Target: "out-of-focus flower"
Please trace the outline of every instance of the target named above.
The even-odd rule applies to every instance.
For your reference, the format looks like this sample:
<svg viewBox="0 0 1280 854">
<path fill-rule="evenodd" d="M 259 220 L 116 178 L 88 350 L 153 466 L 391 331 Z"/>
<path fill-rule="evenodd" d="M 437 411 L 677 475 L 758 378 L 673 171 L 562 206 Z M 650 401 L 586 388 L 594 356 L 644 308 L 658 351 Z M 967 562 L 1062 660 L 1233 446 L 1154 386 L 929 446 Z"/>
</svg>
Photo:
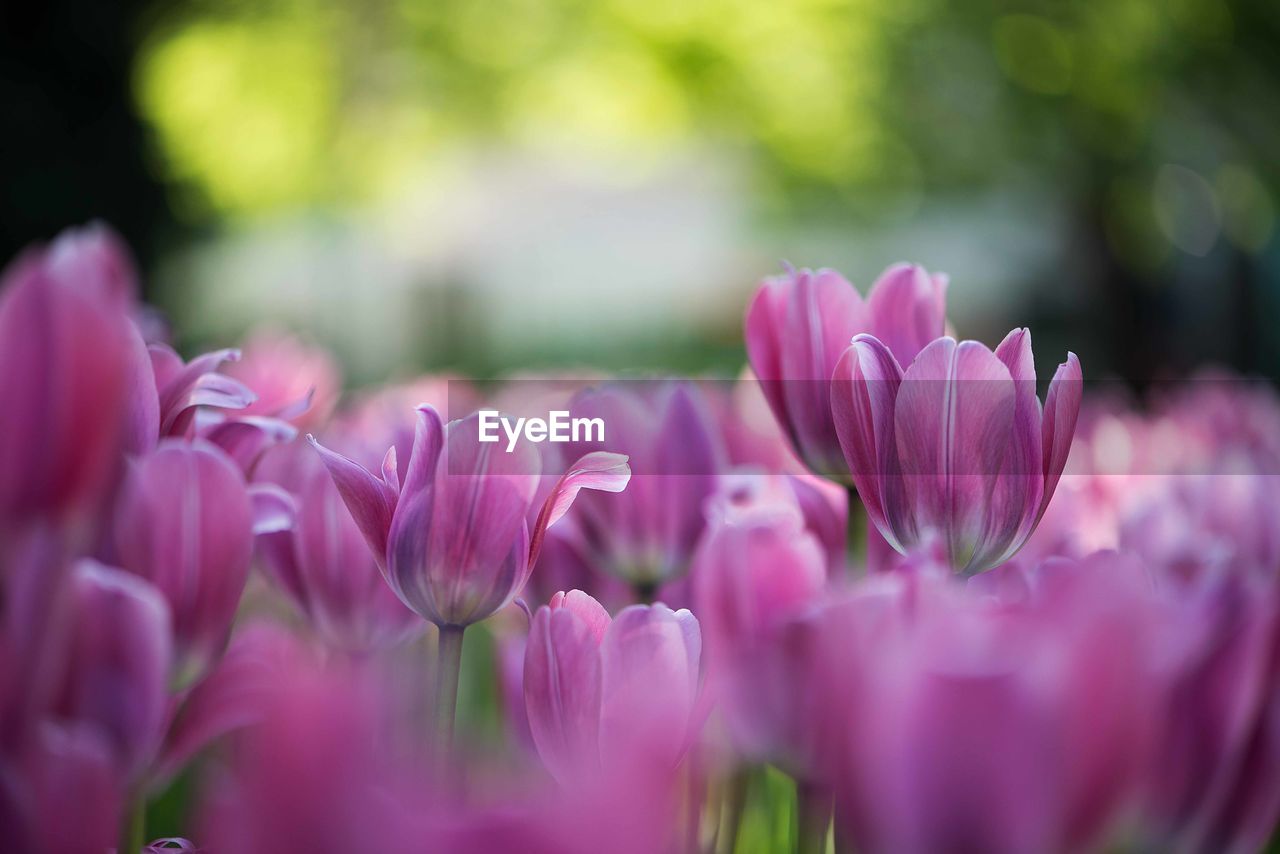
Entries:
<svg viewBox="0 0 1280 854">
<path fill-rule="evenodd" d="M 242 349 L 242 359 L 227 366 L 226 373 L 255 392 L 256 399 L 241 411 L 243 415 L 274 417 L 285 420 L 302 429 L 314 429 L 325 423 L 336 406 L 342 383 L 340 369 L 328 352 L 282 331 L 264 328 L 252 332 Z"/>
<path fill-rule="evenodd" d="M 344 668 L 324 671 L 308 665 L 283 674 L 261 708 L 259 717 L 233 739 L 228 766 L 203 806 L 197 837 L 212 851 L 233 851 L 248 854 L 302 854 L 309 852 L 398 851 L 412 852 L 433 850 L 428 818 L 438 808 L 405 760 L 405 741 L 398 737 L 394 704 L 385 686 L 369 671 Z"/>
<path fill-rule="evenodd" d="M 257 479 L 282 486 L 293 497 L 296 507 L 291 528 L 263 533 L 256 541 L 270 576 L 301 611 L 315 632 L 330 646 L 353 652 L 366 652 L 396 645 L 422 629 L 424 623 L 397 598 L 385 580 L 376 561 L 319 456 L 306 446 L 291 443 L 268 452 L 254 473 Z"/>
<path fill-rule="evenodd" d="M 953 570 L 972 575 L 1005 562 L 1026 542 L 1048 505 L 1067 460 L 1081 400 L 1083 378 L 1074 353 L 1058 369 L 1050 385 L 1042 413 L 1036 390 L 1029 331 L 1021 328 L 1010 333 L 994 353 L 978 342 L 939 338 L 924 349 L 904 372 L 890 349 L 876 338 L 860 334 L 842 357 L 832 380 L 832 405 L 849 472 L 872 521 L 890 544 L 903 553 L 928 537 L 940 537 Z"/>
<path fill-rule="evenodd" d="M 508 603 L 520 592 L 537 560 L 546 529 L 564 515 L 582 489 L 622 492 L 631 476 L 626 456 L 601 452 L 585 455 L 569 467 L 548 496 L 532 526 L 526 521 L 542 471 L 542 460 L 535 446 L 522 442 L 510 454 L 479 441 L 478 415 L 444 425 L 434 408 L 420 407 L 412 455 L 403 487 L 399 487 L 394 447 L 383 461 L 381 477 L 313 441 L 342 497 L 398 597 L 419 615 L 438 626 L 464 626 L 483 620 Z"/>
<path fill-rule="evenodd" d="M 729 467 L 713 415 L 692 384 L 640 381 L 633 384 L 622 383 L 582 392 L 571 405 L 572 418 L 601 418 L 608 429 L 604 441 L 566 444 L 572 453 L 615 451 L 628 455 L 634 475 L 626 491 L 620 497 L 584 495 L 569 522 L 558 534 L 586 565 L 611 574 L 637 587 L 657 588 L 661 583 L 685 576 L 704 524 L 701 507 Z"/>
<path fill-rule="evenodd" d="M 820 677 L 835 688 L 825 712 L 840 715 L 832 730 L 837 817 L 860 850 L 906 852 L 962 849 L 995 852 L 1092 850 L 1106 841 L 1125 809 L 1133 804 L 1149 754 L 1157 685 L 1150 641 L 1154 632 L 1149 587 L 1133 565 L 1114 555 L 1100 556 L 1090 564 L 1046 566 L 1028 581 L 1030 593 L 1015 602 L 935 576 L 878 576 L 823 614 L 828 656 Z"/>
<path fill-rule="evenodd" d="M 12 263 L 0 279 L 0 395 L 5 407 L 0 429 L 0 526 L 36 519 L 53 519 L 92 512 L 118 469 L 125 417 L 124 396 L 129 379 L 131 329 L 121 301 L 112 296 L 112 286 L 79 286 L 54 272 L 62 253 L 33 248 Z M 111 274 L 85 259 L 73 257 L 62 262 L 83 267 L 85 274 L 109 278 Z"/>
<path fill-rule="evenodd" d="M 701 668 L 701 636 L 697 621 L 688 610 L 672 611 L 662 605 L 627 607 L 613 620 L 598 602 L 580 591 L 559 594 L 535 614 L 526 650 L 523 685 L 529 727 L 540 757 L 555 779 L 570 786 L 613 773 L 640 773 L 642 769 L 675 770 L 693 734 Z"/>
<path fill-rule="evenodd" d="M 788 624 L 816 604 L 825 587 L 827 560 L 817 539 L 805 530 L 803 516 L 783 477 L 748 476 L 716 495 L 710 503 L 708 529 L 699 548 L 691 576 L 695 610 L 700 616 L 709 673 L 736 748 L 751 758 L 778 761 L 790 769 L 802 764 L 807 745 L 799 743 L 808 724 L 802 673 L 806 662 L 795 657 L 803 652 L 802 630 Z"/>
<path fill-rule="evenodd" d="M 914 265 L 901 264 L 888 268 L 874 284 L 866 300 L 835 270 L 794 270 L 764 282 L 748 309 L 745 325 L 746 347 L 751 364 L 774 414 L 798 453 L 814 473 L 841 478 L 846 471 L 832 412 L 830 382 L 834 368 L 856 334 L 868 333 L 879 339 L 900 362 L 907 365 L 929 343 L 944 334 L 947 278 Z"/>
<path fill-rule="evenodd" d="M 161 738 L 167 713 L 170 659 L 169 612 L 163 598 L 153 586 L 129 573 L 87 560 L 77 563 L 70 576 L 71 602 L 66 614 L 67 646 L 52 713 L 57 718 L 99 728 L 110 751 L 121 780 L 135 782 L 153 758 Z"/>
<path fill-rule="evenodd" d="M 169 604 L 174 640 L 174 679 L 184 685 L 201 675 L 222 651 L 248 574 L 253 542 L 253 512 L 243 476 L 226 455 L 208 443 L 166 440 L 153 452 L 135 462 L 129 473 L 117 507 L 114 530 L 116 555 L 121 566 L 155 584 Z"/>
</svg>

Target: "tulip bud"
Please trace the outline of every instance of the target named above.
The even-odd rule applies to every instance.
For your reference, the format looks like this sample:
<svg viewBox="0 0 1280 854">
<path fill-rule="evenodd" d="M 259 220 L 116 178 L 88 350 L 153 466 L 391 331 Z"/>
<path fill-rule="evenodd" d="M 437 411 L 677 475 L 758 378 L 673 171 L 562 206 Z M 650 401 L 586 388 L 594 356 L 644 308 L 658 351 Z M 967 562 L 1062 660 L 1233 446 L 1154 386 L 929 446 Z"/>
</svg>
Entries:
<svg viewBox="0 0 1280 854">
<path fill-rule="evenodd" d="M 120 566 L 155 584 L 169 604 L 174 642 L 174 679 L 184 685 L 200 675 L 222 651 L 248 575 L 253 535 L 250 501 L 242 475 L 226 455 L 208 443 L 166 440 L 153 452 L 137 461 L 128 476 L 115 519 L 115 543 Z"/>
</svg>

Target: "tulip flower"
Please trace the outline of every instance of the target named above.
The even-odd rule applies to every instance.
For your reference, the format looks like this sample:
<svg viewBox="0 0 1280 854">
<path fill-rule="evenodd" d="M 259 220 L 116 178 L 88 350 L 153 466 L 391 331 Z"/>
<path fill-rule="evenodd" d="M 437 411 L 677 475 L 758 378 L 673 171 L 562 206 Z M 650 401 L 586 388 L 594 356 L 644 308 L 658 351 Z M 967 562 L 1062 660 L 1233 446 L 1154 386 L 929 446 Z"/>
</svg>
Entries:
<svg viewBox="0 0 1280 854">
<path fill-rule="evenodd" d="M 829 383 L 838 361 L 855 335 L 868 333 L 880 339 L 901 363 L 907 364 L 931 341 L 944 334 L 947 278 L 914 265 L 901 264 L 888 268 L 874 284 L 866 300 L 835 270 L 791 270 L 785 275 L 764 281 L 751 304 L 746 315 L 745 336 L 749 359 L 770 406 L 798 454 L 814 473 L 835 478 L 844 475 L 844 461 L 833 417 Z"/>
<path fill-rule="evenodd" d="M 691 575 L 695 610 L 699 614 L 709 665 L 736 748 L 751 758 L 785 762 L 784 767 L 794 767 L 807 746 L 801 743 L 806 724 L 799 678 L 802 663 L 791 658 L 801 650 L 788 623 L 816 604 L 825 589 L 827 560 L 819 540 L 805 530 L 802 512 L 784 477 L 746 476 L 716 495 L 710 503 L 708 528 L 697 554 Z"/>
<path fill-rule="evenodd" d="M 953 570 L 970 575 L 1004 563 L 1026 542 L 1048 505 L 1067 460 L 1081 402 L 1082 380 L 1078 359 L 1070 352 L 1051 382 L 1042 413 L 1036 393 L 1030 333 L 1023 328 L 1010 333 L 994 353 L 978 342 L 940 338 L 928 345 L 904 371 L 892 351 L 875 337 L 860 334 L 840 359 L 831 382 L 832 406 L 849 473 L 869 516 L 889 544 L 902 553 L 933 538 L 940 540 Z"/>
<path fill-rule="evenodd" d="M 301 611 L 314 631 L 330 646 L 352 652 L 368 652 L 396 645 L 423 628 L 423 621 L 399 600 L 383 578 L 378 565 L 319 456 L 307 448 L 287 444 L 268 452 L 256 470 L 255 478 L 277 484 L 287 490 L 294 503 L 293 524 L 286 529 L 261 534 L 256 541 L 270 577 Z"/>
<path fill-rule="evenodd" d="M 434 407 L 420 407 L 412 454 L 403 486 L 398 483 L 394 445 L 384 459 L 380 477 L 311 439 L 397 597 L 416 613 L 439 628 L 436 722 L 443 740 L 450 743 L 463 630 L 509 604 L 522 589 L 536 563 L 547 528 L 564 516 L 582 489 L 622 492 L 631 476 L 626 456 L 604 452 L 588 453 L 571 466 L 550 492 L 531 527 L 526 520 L 541 476 L 541 458 L 536 446 L 522 442 L 510 454 L 480 441 L 477 414 L 444 426 Z"/>
<path fill-rule="evenodd" d="M 118 467 L 125 413 L 122 399 L 128 382 L 130 324 L 121 303 L 95 287 L 77 287 L 54 274 L 51 251 L 30 250 L 9 266 L 0 279 L 0 389 L 5 409 L 0 425 L 0 527 L 36 519 L 60 519 L 94 510 Z"/>
<path fill-rule="evenodd" d="M 336 405 L 341 386 L 341 372 L 327 351 L 277 330 L 261 329 L 254 332 L 245 343 L 240 360 L 229 365 L 225 373 L 254 391 L 257 398 L 242 410 L 243 415 L 272 417 L 288 421 L 302 429 L 320 427 L 328 418 Z"/>
<path fill-rule="evenodd" d="M 153 757 L 162 736 L 168 708 L 168 682 L 170 662 L 169 611 L 164 599 L 152 585 L 129 573 L 84 559 L 74 567 L 71 577 L 72 601 L 67 623 L 69 645 L 60 687 L 55 700 L 55 715 L 100 729 L 111 749 L 122 780 L 136 782 Z"/>
<path fill-rule="evenodd" d="M 608 449 L 627 454 L 636 474 L 626 492 L 616 498 L 584 495 L 570 522 L 559 535 L 583 563 L 628 582 L 642 599 L 650 598 L 659 585 L 686 575 L 703 526 L 702 506 L 729 467 L 715 419 L 694 384 L 638 381 L 619 383 L 579 393 L 570 405 L 571 417 L 601 418 L 609 430 L 603 442 L 569 444 L 575 453 Z"/>
<path fill-rule="evenodd" d="M 1081 565 L 1062 562 L 1031 579 L 1032 597 L 1020 604 L 1003 602 L 935 576 L 904 583 L 901 576 L 878 576 L 825 614 L 829 648 L 818 678 L 840 687 L 823 707 L 826 716 L 837 715 L 827 756 L 836 759 L 834 777 L 838 821 L 859 850 L 908 852 L 962 849 L 994 852 L 1102 850 L 1124 809 L 1134 801 L 1150 751 L 1157 673 L 1151 641 L 1160 619 L 1133 564 L 1112 554 Z M 897 580 L 897 593 L 885 596 L 885 584 Z"/>
<path fill-rule="evenodd" d="M 688 610 L 673 611 L 662 605 L 627 607 L 613 620 L 598 602 L 580 591 L 558 594 L 535 614 L 526 650 L 523 683 L 527 717 L 534 744 L 548 771 L 561 783 L 570 786 L 597 779 L 601 774 L 632 772 L 640 767 L 674 770 L 687 747 L 695 721 L 695 708 L 700 677 L 701 637 L 698 622 Z"/>
<path fill-rule="evenodd" d="M 115 530 L 116 555 L 122 567 L 150 581 L 164 596 L 171 612 L 174 643 L 174 677 L 178 684 L 187 684 L 203 673 L 223 650 L 248 574 L 253 542 L 253 510 L 243 477 L 228 457 L 212 445 L 199 440 L 189 443 L 170 439 L 161 443 L 155 451 L 137 461 L 130 471 L 116 511 Z"/>
</svg>

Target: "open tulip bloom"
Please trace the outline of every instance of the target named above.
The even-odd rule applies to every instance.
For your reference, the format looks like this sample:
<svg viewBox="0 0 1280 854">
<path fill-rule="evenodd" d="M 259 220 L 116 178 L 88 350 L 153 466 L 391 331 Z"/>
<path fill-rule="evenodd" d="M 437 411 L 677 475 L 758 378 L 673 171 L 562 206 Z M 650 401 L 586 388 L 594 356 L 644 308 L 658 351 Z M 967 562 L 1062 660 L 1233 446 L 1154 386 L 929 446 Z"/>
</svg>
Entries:
<svg viewBox="0 0 1280 854">
<path fill-rule="evenodd" d="M 872 335 L 859 334 L 837 363 L 831 382 L 831 403 L 836 428 L 852 480 L 869 516 L 886 540 L 901 553 L 930 540 L 940 543 L 953 570 L 969 575 L 989 569 L 1009 559 L 1029 538 L 1048 505 L 1066 464 L 1081 402 L 1082 374 L 1074 353 L 1057 369 L 1042 409 L 1038 398 L 1029 330 L 1012 330 L 994 352 L 978 342 L 939 338 L 926 346 L 904 370 L 890 348 Z"/>
</svg>

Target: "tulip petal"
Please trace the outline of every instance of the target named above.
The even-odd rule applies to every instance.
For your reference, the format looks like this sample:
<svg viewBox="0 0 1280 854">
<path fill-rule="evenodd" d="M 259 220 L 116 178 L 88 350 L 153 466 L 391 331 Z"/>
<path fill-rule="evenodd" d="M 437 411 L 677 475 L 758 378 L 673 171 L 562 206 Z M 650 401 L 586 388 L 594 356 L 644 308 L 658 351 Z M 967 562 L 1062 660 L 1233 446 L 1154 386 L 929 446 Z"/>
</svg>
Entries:
<svg viewBox="0 0 1280 854">
<path fill-rule="evenodd" d="M 600 641 L 592 627 L 572 608 L 544 608 L 535 615 L 528 639 L 524 667 L 524 694 L 529 727 L 539 754 L 549 771 L 563 784 L 588 778 L 599 768 L 598 738 L 601 697 L 601 678 Z"/>
<path fill-rule="evenodd" d="M 384 566 L 387 559 L 387 543 L 398 501 L 396 491 L 384 480 L 379 479 L 355 462 L 323 446 L 309 433 L 307 439 L 319 453 L 342 498 L 380 566 Z"/>
<path fill-rule="evenodd" d="M 867 298 L 868 330 L 888 347 L 900 364 L 909 364 L 929 343 L 945 334 L 945 306 L 946 278 L 932 276 L 922 267 L 912 264 L 897 264 L 887 269 L 871 288 Z"/>
<path fill-rule="evenodd" d="M 870 518 L 888 542 L 901 552 L 915 537 L 914 521 L 907 507 L 898 454 L 894 413 L 903 373 L 892 353 L 881 341 L 869 335 L 858 335 L 841 358 L 834 372 L 831 384 L 832 412 L 849 473 Z"/>
<path fill-rule="evenodd" d="M 1060 479 L 1070 453 L 1083 394 L 1083 379 L 1081 367 L 1075 354 L 1069 352 L 1066 362 L 1059 365 L 1047 392 L 1042 423 L 1043 467 L 1045 478 L 1041 502 L 1036 521 L 1044 514 Z"/>
<path fill-rule="evenodd" d="M 253 534 L 260 535 L 282 532 L 292 528 L 298 511 L 297 505 L 292 495 L 276 485 L 267 483 L 255 483 L 248 487 L 253 523 Z"/>
<path fill-rule="evenodd" d="M 966 572 L 975 571 L 973 563 L 987 526 L 986 512 L 1006 456 L 1016 405 L 1014 383 L 1007 367 L 989 350 L 977 342 L 939 338 L 923 350 L 904 375 L 895 407 L 895 431 L 909 506 L 913 509 L 920 535 L 931 529 L 943 536 L 952 566 Z"/>
<path fill-rule="evenodd" d="M 543 505 L 530 536 L 529 566 L 535 565 L 539 554 L 546 530 L 566 513 L 581 490 L 588 489 L 617 493 L 625 489 L 630 479 L 631 473 L 627 456 L 606 452 L 592 452 L 579 459 L 556 483 Z"/>
<path fill-rule="evenodd" d="M 1030 535 L 1037 521 L 1043 487 L 1040 404 L 1036 392 L 1036 382 L 1030 332 L 1023 328 L 1011 331 L 995 351 L 995 355 L 1008 369 L 1015 385 L 1015 409 L 1010 444 L 992 494 L 987 529 L 975 556 L 975 566 L 986 568 L 1002 563 L 1014 554 Z"/>
</svg>

